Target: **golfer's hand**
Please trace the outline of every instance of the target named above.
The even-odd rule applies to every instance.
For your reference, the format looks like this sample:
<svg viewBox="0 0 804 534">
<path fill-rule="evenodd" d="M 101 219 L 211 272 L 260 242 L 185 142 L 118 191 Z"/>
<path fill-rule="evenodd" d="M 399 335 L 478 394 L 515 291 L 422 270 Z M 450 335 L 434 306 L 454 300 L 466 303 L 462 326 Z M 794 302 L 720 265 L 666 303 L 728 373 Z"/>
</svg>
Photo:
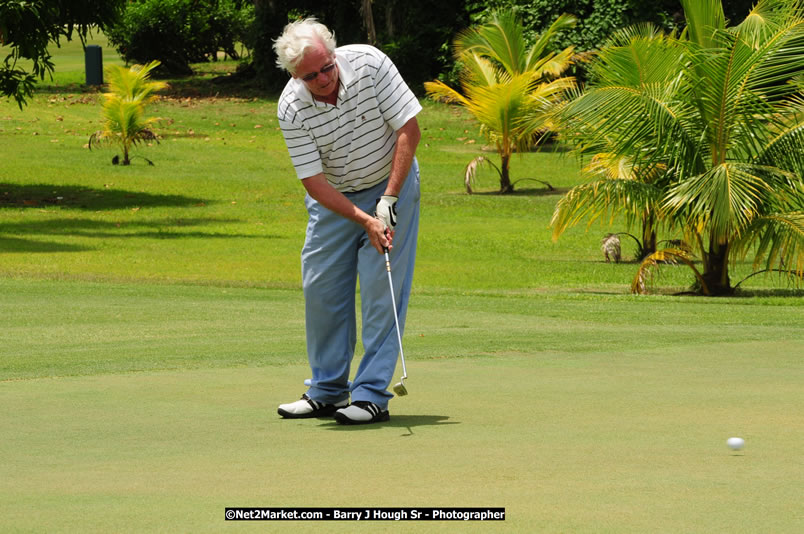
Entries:
<svg viewBox="0 0 804 534">
<path fill-rule="evenodd" d="M 382 222 L 379 218 L 373 217 L 368 220 L 365 224 L 364 227 L 371 243 L 378 252 L 378 253 L 383 254 L 386 248 L 391 249 L 393 239 L 394 231 L 387 228 L 384 222 Z"/>
<path fill-rule="evenodd" d="M 397 222 L 397 206 L 398 196 L 384 195 L 377 200 L 375 211 L 375 217 L 381 220 L 389 230 L 394 230 Z"/>
</svg>

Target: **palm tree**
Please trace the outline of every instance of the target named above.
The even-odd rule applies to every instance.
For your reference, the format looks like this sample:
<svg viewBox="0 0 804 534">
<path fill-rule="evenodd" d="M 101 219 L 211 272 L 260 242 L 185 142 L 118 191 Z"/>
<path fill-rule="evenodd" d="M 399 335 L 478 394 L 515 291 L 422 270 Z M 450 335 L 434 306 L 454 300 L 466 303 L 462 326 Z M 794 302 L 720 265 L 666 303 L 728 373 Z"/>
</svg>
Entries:
<svg viewBox="0 0 804 534">
<path fill-rule="evenodd" d="M 110 92 L 104 94 L 103 113 L 105 120 L 103 129 L 92 134 L 89 141 L 89 149 L 94 145 L 113 144 L 119 145 L 123 151 L 122 165 L 130 165 L 130 148 L 140 143 L 158 139 L 149 126 L 159 118 L 143 118 L 145 106 L 155 98 L 155 92 L 165 87 L 165 83 L 149 81 L 150 72 L 161 63 L 153 61 L 144 66 L 135 65 L 130 68 L 118 66 L 111 66 L 106 69 Z M 118 159 L 116 155 L 112 162 L 117 163 Z M 145 158 L 151 164 L 153 163 Z"/>
<path fill-rule="evenodd" d="M 425 83 L 426 92 L 433 98 L 465 106 L 480 123 L 482 132 L 495 147 L 500 157 L 500 191 L 504 193 L 513 191 L 509 167 L 511 156 L 516 151 L 526 151 L 536 145 L 553 126 L 550 113 L 563 94 L 575 84 L 573 77 L 557 77 L 569 67 L 573 51 L 570 47 L 558 53 L 549 51 L 548 44 L 558 31 L 574 24 L 576 19 L 563 14 L 530 47 L 526 46 L 523 27 L 511 11 L 494 14 L 487 24 L 463 31 L 456 39 L 454 45 L 456 59 L 463 66 L 460 75 L 462 93 L 439 81 Z M 467 190 L 471 192 L 468 181 L 478 163 L 486 158 L 477 158 L 467 166 Z"/>
<path fill-rule="evenodd" d="M 618 138 L 611 134 L 599 135 L 605 124 L 611 117 L 597 112 L 597 107 L 606 105 L 606 100 L 613 92 L 637 95 L 644 91 L 674 90 L 673 80 L 678 77 L 675 68 L 680 52 L 679 46 L 649 23 L 617 31 L 603 47 L 589 67 L 590 86 L 585 93 L 576 91 L 573 101 L 559 113 L 563 129 L 562 137 L 575 146 L 578 156 L 591 157 L 591 161 L 584 169 L 584 174 L 594 178 L 591 182 L 573 188 L 557 203 L 551 222 L 554 241 L 566 230 L 587 218 L 590 225 L 598 219 L 612 221 L 619 216 L 623 217 L 628 227 L 639 225 L 641 229 L 639 238 L 632 236 L 637 244 L 636 258 L 641 261 L 656 251 L 658 229 L 667 222 L 660 217 L 662 200 L 671 181 L 671 174 L 661 160 L 647 160 L 618 147 Z M 625 133 L 634 128 L 640 117 L 626 116 L 617 119 Z"/>
<path fill-rule="evenodd" d="M 801 277 L 804 270 L 804 92 L 793 80 L 804 72 L 804 2 L 800 0 L 760 0 L 742 24 L 727 28 L 720 0 L 682 0 L 688 26 L 681 36 L 633 31 L 631 41 L 623 42 L 623 34 L 605 47 L 595 62 L 595 76 L 588 89 L 562 111 L 568 137 L 585 153 L 606 152 L 613 158 L 627 158 L 636 169 L 665 168 L 659 201 L 650 207 L 664 225 L 684 231 L 686 241 L 695 245 L 704 269 L 697 277 L 700 292 L 716 295 L 732 293 L 729 265 L 755 250 L 755 267 L 764 262 L 767 271 L 780 264 L 789 275 Z M 691 265 L 689 254 L 682 250 L 660 251 L 646 258 L 636 278 L 644 277 L 648 266 L 673 258 Z M 623 196 L 611 195 L 610 211 L 623 210 Z M 637 42 L 646 47 L 644 54 L 637 54 Z M 636 280 L 633 286 L 638 292 L 645 285 Z"/>
</svg>

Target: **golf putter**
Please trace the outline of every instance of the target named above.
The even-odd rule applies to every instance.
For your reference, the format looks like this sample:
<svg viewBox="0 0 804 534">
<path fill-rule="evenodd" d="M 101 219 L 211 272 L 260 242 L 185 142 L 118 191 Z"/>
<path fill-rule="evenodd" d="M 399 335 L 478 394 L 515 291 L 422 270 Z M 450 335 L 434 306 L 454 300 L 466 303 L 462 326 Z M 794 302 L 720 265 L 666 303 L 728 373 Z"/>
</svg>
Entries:
<svg viewBox="0 0 804 534">
<path fill-rule="evenodd" d="M 404 396 L 408 394 L 404 381 L 407 377 L 406 367 L 402 345 L 401 333 L 400 328 L 395 300 L 391 271 L 389 252 L 388 247 L 384 248 L 386 269 L 388 276 L 390 290 L 393 310 L 399 346 L 400 355 L 402 366 L 403 374 L 399 383 L 395 384 L 392 389 L 397 396 Z"/>
</svg>

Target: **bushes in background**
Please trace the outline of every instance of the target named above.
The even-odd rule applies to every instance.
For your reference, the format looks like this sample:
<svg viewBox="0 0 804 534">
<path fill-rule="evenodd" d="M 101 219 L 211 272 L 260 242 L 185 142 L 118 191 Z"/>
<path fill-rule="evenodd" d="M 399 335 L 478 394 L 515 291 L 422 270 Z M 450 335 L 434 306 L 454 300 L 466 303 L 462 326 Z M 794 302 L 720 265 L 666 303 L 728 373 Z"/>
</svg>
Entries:
<svg viewBox="0 0 804 534">
<path fill-rule="evenodd" d="M 143 0 L 128 4 L 120 22 L 108 30 L 109 40 L 127 62 L 144 64 L 157 59 L 161 64 L 160 72 L 172 74 L 192 74 L 191 63 L 207 61 L 216 58 L 219 50 L 233 57 L 238 58 L 236 43 L 243 42 L 247 30 L 253 19 L 253 5 L 241 0 Z"/>
</svg>

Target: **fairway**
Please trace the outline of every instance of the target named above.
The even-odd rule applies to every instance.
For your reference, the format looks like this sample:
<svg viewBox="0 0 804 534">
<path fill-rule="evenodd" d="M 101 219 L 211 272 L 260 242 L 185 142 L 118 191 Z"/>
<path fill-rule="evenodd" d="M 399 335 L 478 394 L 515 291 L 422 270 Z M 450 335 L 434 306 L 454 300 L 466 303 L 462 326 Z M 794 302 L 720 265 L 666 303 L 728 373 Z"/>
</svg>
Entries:
<svg viewBox="0 0 804 534">
<path fill-rule="evenodd" d="M 299 258 L 307 214 L 276 119 L 275 95 L 228 94 L 208 80 L 234 63 L 201 66 L 206 84 L 180 79 L 148 109 L 159 121 L 160 143 L 136 148 L 156 165 L 135 159 L 129 168 L 111 165 L 114 149 L 90 150 L 84 145 L 101 123 L 99 93 L 82 85 L 83 51 L 75 41 L 54 52 L 59 69 L 25 109 L 0 100 L 0 532 L 94 533 L 189 532 L 544 532 L 554 533 L 803 532 L 804 430 L 804 290 L 775 275 L 749 278 L 734 297 L 706 298 L 685 295 L 693 278 L 688 268 L 664 265 L 648 296 L 628 293 L 636 268 L 631 241 L 623 240 L 623 263 L 605 263 L 599 246 L 603 234 L 628 230 L 620 218 L 568 230 L 557 243 L 551 240 L 550 218 L 560 195 L 584 181 L 580 162 L 555 147 L 514 156 L 511 166 L 517 194 L 499 196 L 493 170 L 480 175 L 473 195 L 465 194 L 462 171 L 471 159 L 486 152 L 476 124 L 456 108 L 424 101 L 418 157 L 422 171 L 421 223 L 416 268 L 404 339 L 409 396 L 392 400 L 390 423 L 346 428 L 329 419 L 282 420 L 276 406 L 298 399 L 308 376 Z M 505 522 L 226 522 L 226 507 L 505 507 Z M 734 285 L 754 271 L 749 257 L 731 266 Z M 725 443 L 732 436 L 745 438 L 745 448 L 735 453 Z M 104 64 L 122 62 L 106 47 Z"/>
<path fill-rule="evenodd" d="M 766 305 L 671 299 L 656 324 L 642 321 L 645 298 L 548 294 L 522 297 L 415 294 L 408 321 L 409 396 L 391 401 L 391 423 L 367 428 L 342 427 L 331 420 L 281 420 L 275 413 L 276 405 L 300 395 L 308 370 L 302 355 L 302 303 L 296 291 L 167 286 L 145 287 L 100 284 L 2 281 L 3 295 L 25 295 L 3 303 L 3 375 L 20 377 L 0 382 L 0 402 L 3 406 L 0 478 L 0 530 L 64 532 L 218 531 L 248 526 L 224 523 L 225 506 L 348 507 L 506 507 L 505 523 L 405 522 L 405 531 L 685 532 L 797 532 L 803 525 L 799 482 L 804 476 L 804 427 L 801 420 L 804 329 L 783 298 Z M 314 528 L 328 532 L 354 531 L 358 524 L 316 523 Z M 725 446 L 732 434 L 746 438 L 746 449 L 736 454 Z M 756 323 L 750 328 L 733 320 L 735 309 Z M 364 530 L 390 531 L 394 524 L 374 522 Z M 260 523 L 260 531 L 287 529 L 285 523 Z"/>
</svg>

